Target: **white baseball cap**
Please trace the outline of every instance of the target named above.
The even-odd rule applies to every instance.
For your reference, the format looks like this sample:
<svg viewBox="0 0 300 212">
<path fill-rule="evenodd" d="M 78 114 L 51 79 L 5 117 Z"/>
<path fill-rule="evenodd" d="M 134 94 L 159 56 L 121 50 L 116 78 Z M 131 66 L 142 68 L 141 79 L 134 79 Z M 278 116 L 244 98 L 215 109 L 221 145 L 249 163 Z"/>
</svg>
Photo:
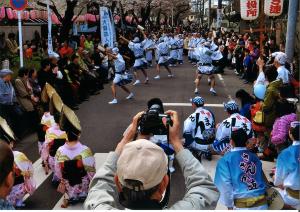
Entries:
<svg viewBox="0 0 300 212">
<path fill-rule="evenodd" d="M 160 184 L 164 177 L 167 173 L 168 167 L 168 161 L 167 157 L 162 148 L 155 144 L 150 141 L 144 139 L 140 139 L 127 144 L 125 146 L 118 160 L 117 165 L 117 175 L 122 186 L 126 187 L 130 189 L 135 189 L 126 183 L 126 180 L 136 180 L 141 182 L 143 186 L 142 186 L 141 190 L 147 190 L 152 188 Z"/>
</svg>

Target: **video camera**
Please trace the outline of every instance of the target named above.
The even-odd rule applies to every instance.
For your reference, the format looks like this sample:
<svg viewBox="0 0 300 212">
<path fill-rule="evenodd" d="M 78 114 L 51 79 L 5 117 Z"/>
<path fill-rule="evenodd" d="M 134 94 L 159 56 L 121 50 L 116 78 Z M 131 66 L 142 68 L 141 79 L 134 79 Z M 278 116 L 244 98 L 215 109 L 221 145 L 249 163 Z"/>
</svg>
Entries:
<svg viewBox="0 0 300 212">
<path fill-rule="evenodd" d="M 139 122 L 139 130 L 141 134 L 146 135 L 151 135 L 149 134 L 156 135 L 166 135 L 168 134 L 168 130 L 166 126 L 167 125 L 171 126 L 174 124 L 173 123 L 170 116 L 165 114 L 161 113 L 162 109 L 160 105 L 158 104 L 153 104 L 146 113 L 143 114 Z M 166 125 L 164 125 L 163 121 L 163 117 L 167 119 Z"/>
</svg>

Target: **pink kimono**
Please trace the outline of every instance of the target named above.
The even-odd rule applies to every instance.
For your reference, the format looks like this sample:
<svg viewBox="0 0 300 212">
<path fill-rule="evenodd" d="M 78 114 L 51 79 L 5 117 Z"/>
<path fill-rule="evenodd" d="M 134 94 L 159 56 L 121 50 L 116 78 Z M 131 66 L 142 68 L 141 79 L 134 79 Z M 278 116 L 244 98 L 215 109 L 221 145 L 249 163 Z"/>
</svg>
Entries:
<svg viewBox="0 0 300 212">
<path fill-rule="evenodd" d="M 14 157 L 14 169 L 16 177 L 15 180 L 15 184 L 12 189 L 7 199 L 11 204 L 17 207 L 22 207 L 24 206 L 23 201 L 24 196 L 28 193 L 28 194 L 32 195 L 36 188 L 36 186 L 35 182 L 33 178 L 33 166 L 31 161 L 22 153 L 18 151 L 13 151 Z"/>
<path fill-rule="evenodd" d="M 45 141 L 42 146 L 41 151 L 41 157 L 45 165 L 46 173 L 47 175 L 48 173 L 48 169 L 51 169 L 53 172 L 55 169 L 55 157 L 50 155 L 49 153 L 50 147 L 53 143 L 54 139 L 67 139 L 67 136 L 65 132 L 60 130 L 60 128 L 58 124 L 54 123 L 51 127 L 47 129 L 45 136 Z M 54 178 L 56 178 L 55 176 L 54 174 Z"/>
<path fill-rule="evenodd" d="M 55 175 L 59 178 L 65 189 L 64 193 L 66 193 L 70 199 L 78 200 L 80 198 L 85 198 L 88 193 L 89 184 L 95 174 L 95 159 L 91 150 L 87 146 L 83 145 L 78 141 L 74 146 L 69 146 L 67 142 L 57 150 L 55 158 Z M 86 173 L 86 175 L 82 179 L 82 183 L 71 186 L 68 180 L 63 178 L 62 169 L 63 171 L 64 162 L 72 160 L 79 160 Z"/>
</svg>

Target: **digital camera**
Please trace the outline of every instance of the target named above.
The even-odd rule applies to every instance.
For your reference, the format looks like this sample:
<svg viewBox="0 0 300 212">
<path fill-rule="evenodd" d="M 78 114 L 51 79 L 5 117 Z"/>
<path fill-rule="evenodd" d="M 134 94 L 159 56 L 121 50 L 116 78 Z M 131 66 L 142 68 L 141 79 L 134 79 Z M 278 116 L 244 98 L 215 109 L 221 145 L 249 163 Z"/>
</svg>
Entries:
<svg viewBox="0 0 300 212">
<path fill-rule="evenodd" d="M 151 135 L 149 134 L 156 135 L 167 135 L 168 133 L 167 127 L 164 124 L 162 120 L 165 118 L 167 119 L 167 125 L 171 125 L 172 127 L 172 121 L 169 115 L 164 114 L 160 113 L 161 109 L 161 106 L 157 104 L 153 104 L 147 112 L 143 114 L 139 122 L 139 130 L 142 135 Z"/>
</svg>

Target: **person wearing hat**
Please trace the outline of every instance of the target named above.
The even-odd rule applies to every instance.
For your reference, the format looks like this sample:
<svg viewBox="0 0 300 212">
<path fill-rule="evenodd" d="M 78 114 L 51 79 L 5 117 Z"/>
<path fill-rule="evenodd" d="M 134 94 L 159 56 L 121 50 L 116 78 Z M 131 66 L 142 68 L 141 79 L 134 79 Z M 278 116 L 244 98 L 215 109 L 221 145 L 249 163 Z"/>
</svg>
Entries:
<svg viewBox="0 0 300 212">
<path fill-rule="evenodd" d="M 216 133 L 216 137 L 214 142 L 211 146 L 211 151 L 213 151 L 217 153 L 218 154 L 224 154 L 230 151 L 231 147 L 230 142 L 232 129 L 233 127 L 238 128 L 243 128 L 246 133 L 247 133 L 248 139 L 252 138 L 253 136 L 253 132 L 252 128 L 251 123 L 247 118 L 239 114 L 239 107 L 238 105 L 235 101 L 231 100 L 226 103 L 224 103 L 224 107 L 229 117 L 224 120 L 219 124 L 217 126 Z"/>
<path fill-rule="evenodd" d="M 57 93 L 53 93 L 50 99 L 49 106 L 49 111 L 50 113 L 54 118 L 55 123 L 50 126 L 46 131 L 45 136 L 45 141 L 42 146 L 41 151 L 41 157 L 45 166 L 45 171 L 46 175 L 48 174 L 50 170 L 54 171 L 56 150 L 65 143 L 67 136 L 65 132 L 61 130 L 59 125 L 60 115 L 63 105 L 63 103 L 61 99 Z M 52 184 L 56 185 L 58 181 L 58 177 L 54 174 L 52 180 Z"/>
<path fill-rule="evenodd" d="M 185 120 L 184 124 L 183 137 L 185 138 L 185 142 L 184 146 L 194 152 L 201 158 L 202 154 L 205 154 L 206 159 L 211 160 L 211 154 L 208 149 L 209 145 L 214 141 L 215 133 L 215 118 L 213 113 L 204 107 L 204 100 L 201 96 L 197 96 L 192 99 L 192 106 L 195 111 Z"/>
<path fill-rule="evenodd" d="M 116 87 L 117 85 L 121 87 L 125 92 L 129 94 L 126 98 L 128 100 L 133 98 L 135 96 L 134 95 L 125 85 L 130 83 L 133 81 L 132 80 L 129 74 L 125 73 L 126 66 L 123 57 L 119 52 L 119 49 L 116 47 L 112 49 L 112 54 L 108 53 L 112 58 L 114 62 L 115 72 L 115 76 L 111 87 L 113 96 L 114 99 L 108 104 L 117 104 L 118 102 L 116 92 Z"/>
<path fill-rule="evenodd" d="M 286 205 L 296 210 L 300 210 L 300 165 L 299 161 L 300 151 L 300 134 L 299 136 L 300 128 L 300 121 L 296 121 L 291 123 L 289 132 L 289 136 L 292 142 L 292 145 L 282 151 L 278 156 L 276 164 L 276 169 L 275 174 L 274 185 L 279 187 L 283 190 L 280 192 Z"/>
<path fill-rule="evenodd" d="M 229 209 L 254 210 L 267 210 L 268 208 L 266 193 L 266 184 L 263 175 L 262 164 L 257 155 L 246 148 L 248 137 L 247 132 L 242 128 L 236 127 L 232 127 L 231 132 L 230 144 L 232 147 L 231 151 L 219 160 L 217 164 L 214 182 L 220 192 L 220 202 Z"/>
<path fill-rule="evenodd" d="M 21 130 L 18 123 L 19 122 L 18 117 L 19 119 L 22 112 L 18 106 L 17 101 L 15 89 L 13 86 L 12 82 L 12 78 L 13 72 L 9 69 L 3 69 L 1 70 L 0 71 L 0 116 L 1 116 L 6 119 L 9 124 L 14 130 L 17 133 L 18 137 L 21 133 Z"/>
<path fill-rule="evenodd" d="M 210 80 L 210 89 L 209 91 L 214 95 L 216 95 L 217 94 L 215 90 L 214 91 L 215 83 L 214 71 L 214 67 L 212 64 L 212 59 L 213 51 L 210 50 L 211 46 L 211 43 L 207 41 L 202 45 L 204 46 L 199 49 L 198 59 L 199 59 L 198 65 L 197 76 L 195 80 L 195 89 L 194 93 L 197 94 L 198 94 L 199 90 L 198 89 L 200 85 L 200 81 L 203 75 L 207 75 Z"/>
<path fill-rule="evenodd" d="M 6 198 L 9 194 L 13 186 L 14 182 L 14 174 L 13 170 L 14 166 L 14 156 L 12 151 L 10 147 L 4 142 L 0 141 L 0 210 L 13 210 L 15 209 L 11 203 L 6 200 Z"/>
<path fill-rule="evenodd" d="M 84 205 L 84 209 L 95 210 L 100 210 L 117 209 L 119 203 L 125 208 L 142 210 L 143 209 L 166 209 L 168 200 L 168 192 L 166 192 L 166 198 L 163 198 L 170 182 L 168 174 L 168 162 L 167 157 L 162 148 L 148 140 L 142 139 L 133 141 L 137 132 L 138 124 L 140 118 L 144 112 L 140 112 L 134 118 L 128 131 L 118 145 L 114 152 L 109 153 L 106 162 L 98 171 L 91 183 L 89 193 Z M 176 157 L 184 175 L 186 188 L 183 199 L 168 207 L 170 210 L 215 209 L 218 200 L 219 194 L 210 177 L 200 163 L 189 151 L 184 149 L 180 137 L 180 125 L 177 112 L 173 111 L 165 112 L 170 115 L 173 122 L 169 132 L 170 144 L 172 144 L 176 153 Z"/>
<path fill-rule="evenodd" d="M 162 66 L 166 67 L 165 68 L 168 72 L 169 73 L 168 76 L 170 78 L 174 77 L 174 76 L 170 68 L 169 69 L 170 52 L 169 43 L 167 37 L 162 37 L 159 39 L 159 43 L 156 48 L 157 48 L 157 52 L 158 60 L 156 69 L 157 73 L 157 74 L 154 78 L 154 79 L 159 80 L 160 78 L 160 67 Z"/>
<path fill-rule="evenodd" d="M 50 84 L 46 83 L 43 90 L 42 91 L 41 96 L 41 100 L 43 107 L 44 112 L 41 119 L 40 125 L 41 125 L 39 130 L 38 133 L 38 139 L 39 139 L 38 144 L 38 148 L 40 155 L 42 152 L 42 148 L 45 141 L 45 134 L 46 132 L 50 127 L 55 125 L 55 120 L 53 114 L 52 116 L 49 110 L 49 103 L 53 93 L 56 93 L 56 91 Z"/>
<path fill-rule="evenodd" d="M 277 79 L 282 79 L 283 83 L 284 84 L 288 84 L 290 82 L 289 78 L 290 72 L 286 69 L 285 65 L 287 62 L 287 55 L 285 53 L 281 52 L 276 52 L 271 55 L 274 57 L 275 57 L 274 64 L 274 65 L 277 69 L 278 74 Z"/>
<path fill-rule="evenodd" d="M 147 65 L 147 62 L 145 58 L 144 53 L 145 40 L 143 42 L 141 42 L 139 37 L 136 37 L 131 41 L 122 36 L 120 36 L 120 40 L 121 39 L 128 43 L 128 47 L 133 51 L 135 58 L 135 62 L 133 66 L 136 79 L 135 83 L 132 85 L 137 85 L 141 83 L 138 77 L 138 70 L 141 70 L 143 74 L 145 77 L 145 82 L 143 83 L 147 84 L 149 81 L 148 75 L 145 69 Z M 146 36 L 144 32 L 139 29 L 137 30 L 139 30 L 143 33 L 144 39 L 146 38 Z"/>
<path fill-rule="evenodd" d="M 9 194 L 6 198 L 8 202 L 17 208 L 21 208 L 25 206 L 23 202 L 23 198 L 28 194 L 32 195 L 36 188 L 35 181 L 33 178 L 33 173 L 34 171 L 32 162 L 30 161 L 24 153 L 17 151 L 13 151 L 14 161 L 14 165 L 13 169 L 15 177 L 14 178 L 14 183 L 12 188 Z M 12 149 L 14 145 L 15 140 L 16 140 L 13 132 L 7 123 L 6 120 L 0 117 L 0 142 L 6 142 L 10 147 Z"/>
<path fill-rule="evenodd" d="M 67 136 L 67 139 L 64 145 L 58 148 L 56 152 L 55 159 L 55 174 L 58 178 L 60 182 L 58 187 L 58 191 L 64 194 L 67 194 L 68 198 L 65 197 L 62 207 L 64 208 L 68 206 L 68 204 L 73 204 L 84 201 L 88 193 L 88 189 L 90 182 L 93 177 L 95 173 L 95 159 L 92 152 L 90 148 L 84 145 L 79 141 L 81 130 L 80 122 L 78 118 L 74 112 L 70 108 L 63 104 L 60 121 L 60 129 L 66 132 Z"/>
</svg>

